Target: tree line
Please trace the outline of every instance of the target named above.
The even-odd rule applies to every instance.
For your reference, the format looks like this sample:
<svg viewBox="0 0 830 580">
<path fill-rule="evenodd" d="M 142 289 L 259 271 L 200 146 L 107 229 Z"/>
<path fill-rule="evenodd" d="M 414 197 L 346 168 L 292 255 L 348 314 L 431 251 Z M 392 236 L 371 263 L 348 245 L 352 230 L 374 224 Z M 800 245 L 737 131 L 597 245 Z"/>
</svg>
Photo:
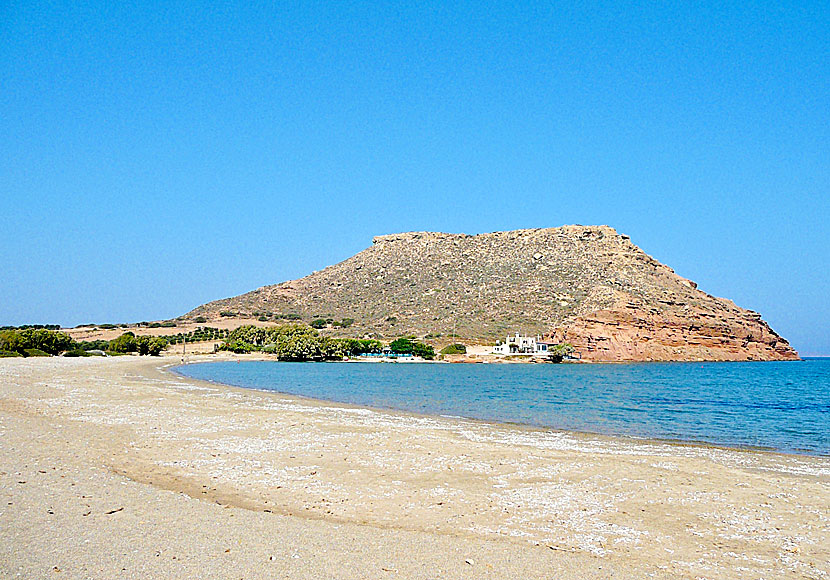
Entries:
<svg viewBox="0 0 830 580">
<path fill-rule="evenodd" d="M 164 337 L 138 336 L 129 331 L 112 340 L 74 341 L 67 333 L 41 328 L 37 329 L 26 328 L 19 330 L 6 330 L 0 331 L 0 356 L 43 356 L 64 354 L 64 356 L 89 356 L 92 351 L 101 351 L 114 354 L 123 354 L 135 352 L 141 355 L 158 355 L 168 344 Z"/>
<path fill-rule="evenodd" d="M 383 345 L 380 341 L 372 339 L 337 338 L 322 336 L 313 328 L 298 323 L 264 328 L 250 325 L 242 326 L 230 332 L 227 339 L 219 348 L 223 350 L 239 353 L 247 353 L 258 351 L 275 355 L 279 360 L 292 361 L 327 360 L 340 360 L 347 357 L 382 353 Z M 402 338 L 392 342 L 389 347 L 394 354 L 410 354 L 428 359 L 434 358 L 435 354 L 432 346 L 407 338 Z"/>
</svg>

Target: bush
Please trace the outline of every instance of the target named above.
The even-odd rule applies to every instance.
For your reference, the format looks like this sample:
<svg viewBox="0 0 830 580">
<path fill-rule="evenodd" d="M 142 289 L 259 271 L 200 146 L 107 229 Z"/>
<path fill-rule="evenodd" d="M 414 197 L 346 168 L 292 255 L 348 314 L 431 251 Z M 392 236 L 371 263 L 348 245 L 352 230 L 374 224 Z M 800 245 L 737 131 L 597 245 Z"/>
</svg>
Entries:
<svg viewBox="0 0 830 580">
<path fill-rule="evenodd" d="M 449 355 L 462 354 L 466 354 L 466 346 L 462 344 L 450 344 L 440 351 L 440 354 Z"/>
<path fill-rule="evenodd" d="M 556 363 L 560 363 L 567 357 L 573 354 L 575 348 L 569 343 L 564 343 L 553 346 L 548 352 L 548 356 L 551 361 Z"/>
<path fill-rule="evenodd" d="M 225 317 L 233 317 L 237 314 L 231 311 L 220 311 L 220 316 Z"/>
<path fill-rule="evenodd" d="M 76 349 L 81 349 L 87 351 L 94 350 L 98 350 L 105 351 L 109 349 L 110 341 L 102 340 L 96 340 L 92 341 L 83 341 L 76 344 Z"/>
<path fill-rule="evenodd" d="M 67 351 L 62 355 L 65 357 L 84 357 L 95 356 L 84 350 L 79 348 Z"/>
<path fill-rule="evenodd" d="M 0 358 L 20 357 L 24 356 L 23 355 L 15 351 L 1 350 L 0 351 Z"/>
<path fill-rule="evenodd" d="M 139 355 L 145 355 L 158 356 L 163 349 L 167 347 L 167 341 L 160 337 L 138 336 L 135 340 Z"/>
<path fill-rule="evenodd" d="M 134 333 L 128 331 L 117 338 L 110 341 L 108 350 L 119 353 L 125 353 L 136 352 L 139 347 L 138 342 L 134 334 Z"/>
<path fill-rule="evenodd" d="M 24 356 L 29 357 L 48 357 L 52 355 L 42 350 L 35 348 L 24 349 Z"/>
<path fill-rule="evenodd" d="M 433 346 L 418 342 L 413 343 L 413 355 L 421 357 L 427 360 L 431 360 L 435 358 L 435 354 Z"/>
<path fill-rule="evenodd" d="M 35 349 L 40 350 L 48 354 L 55 355 L 71 348 L 73 344 L 71 337 L 64 333 L 40 328 L 36 329 L 29 328 L 21 330 L 8 330 L 0 331 L 0 351 L 13 351 L 25 356 L 25 349 Z"/>
<path fill-rule="evenodd" d="M 276 345 L 275 353 L 280 360 L 291 361 L 302 361 L 320 359 L 324 356 L 320 341 L 317 336 L 306 334 L 297 334 L 280 341 Z"/>
<path fill-rule="evenodd" d="M 154 337 L 149 341 L 148 350 L 148 354 L 151 356 L 157 356 L 168 346 L 168 342 L 164 338 L 158 337 Z"/>
<path fill-rule="evenodd" d="M 321 329 L 326 327 L 328 323 L 325 319 L 320 318 L 313 320 L 310 324 L 311 327 L 317 329 Z"/>
<path fill-rule="evenodd" d="M 233 340 L 229 340 L 220 345 L 219 350 L 232 352 L 239 354 L 246 354 L 250 352 L 256 348 L 251 344 L 239 341 Z"/>
<path fill-rule="evenodd" d="M 398 338 L 390 343 L 390 348 L 393 353 L 398 354 L 412 354 L 414 346 L 413 342 L 409 339 L 405 338 Z"/>
<path fill-rule="evenodd" d="M 13 326 L 8 325 L 0 326 L 0 330 L 18 330 L 33 329 L 60 330 L 60 325 L 50 324 L 25 324 L 27 325 Z"/>
<path fill-rule="evenodd" d="M 29 345 L 24 344 L 24 340 L 20 332 L 13 330 L 6 330 L 4 331 L 0 331 L 0 351 L 16 352 L 22 357 L 22 350 Z"/>
<path fill-rule="evenodd" d="M 203 316 L 197 316 L 194 320 L 194 322 L 199 323 L 204 323 L 208 320 Z"/>
<path fill-rule="evenodd" d="M 354 354 L 373 353 L 378 353 L 382 352 L 383 346 L 381 342 L 377 340 L 373 339 L 359 339 L 359 350 Z"/>
<path fill-rule="evenodd" d="M 321 336 L 315 329 L 302 325 L 295 324 L 261 328 L 250 325 L 242 326 L 228 333 L 225 341 L 219 349 L 243 354 L 256 350 L 275 355 L 278 359 L 288 361 L 327 360 L 339 360 L 346 356 L 352 356 L 370 352 L 381 353 L 382 345 L 379 341 L 370 339 L 336 338 Z M 428 357 L 433 355 L 431 347 L 421 344 L 423 355 Z"/>
<path fill-rule="evenodd" d="M 432 346 L 407 338 L 399 338 L 390 343 L 390 348 L 393 353 L 400 354 L 410 354 L 421 357 L 427 360 L 432 360 L 435 356 L 434 350 Z"/>
</svg>

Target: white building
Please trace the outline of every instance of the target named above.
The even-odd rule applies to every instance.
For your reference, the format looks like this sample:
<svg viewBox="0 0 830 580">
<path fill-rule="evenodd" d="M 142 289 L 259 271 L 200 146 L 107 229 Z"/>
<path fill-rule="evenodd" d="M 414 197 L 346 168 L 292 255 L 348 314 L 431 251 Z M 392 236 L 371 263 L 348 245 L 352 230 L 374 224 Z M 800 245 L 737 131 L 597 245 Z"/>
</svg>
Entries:
<svg viewBox="0 0 830 580">
<path fill-rule="evenodd" d="M 500 343 L 493 347 L 493 353 L 505 355 L 512 354 L 520 354 L 538 356 L 548 356 L 548 351 L 556 344 L 542 341 L 541 337 L 521 336 L 518 332 L 513 336 L 508 335 L 504 343 Z"/>
</svg>

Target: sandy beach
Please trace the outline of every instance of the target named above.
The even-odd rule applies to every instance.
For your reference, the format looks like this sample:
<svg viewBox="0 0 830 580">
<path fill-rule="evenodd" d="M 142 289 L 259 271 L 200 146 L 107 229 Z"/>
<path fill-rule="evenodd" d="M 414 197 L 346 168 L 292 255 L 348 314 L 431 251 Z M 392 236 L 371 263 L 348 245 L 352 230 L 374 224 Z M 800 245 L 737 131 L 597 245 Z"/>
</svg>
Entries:
<svg viewBox="0 0 830 580">
<path fill-rule="evenodd" d="M 170 369 L 178 357 L 0 359 L 0 575 L 4 578 L 789 578 L 830 578 L 830 459 L 601 437 L 351 407 L 200 382 L 175 375 Z"/>
</svg>

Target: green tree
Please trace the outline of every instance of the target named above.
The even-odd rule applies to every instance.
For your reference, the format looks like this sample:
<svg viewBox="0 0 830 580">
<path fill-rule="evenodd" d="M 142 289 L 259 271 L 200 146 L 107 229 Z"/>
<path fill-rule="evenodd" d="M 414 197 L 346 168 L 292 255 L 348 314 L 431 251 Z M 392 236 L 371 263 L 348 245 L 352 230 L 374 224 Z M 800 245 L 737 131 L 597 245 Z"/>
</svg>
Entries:
<svg viewBox="0 0 830 580">
<path fill-rule="evenodd" d="M 21 352 L 25 347 L 23 340 L 19 332 L 15 330 L 5 330 L 0 332 L 0 351 L 13 352 Z"/>
<path fill-rule="evenodd" d="M 322 358 L 323 354 L 318 340 L 316 336 L 296 334 L 280 341 L 276 346 L 275 353 L 280 360 L 291 361 L 302 361 L 318 359 Z"/>
<path fill-rule="evenodd" d="M 380 341 L 373 339 L 361 339 L 358 341 L 360 344 L 359 350 L 355 354 L 373 353 L 372 354 L 380 353 L 384 347 Z"/>
<path fill-rule="evenodd" d="M 414 347 L 413 343 L 410 339 L 406 338 L 398 338 L 390 343 L 390 348 L 393 353 L 398 354 L 412 354 Z"/>
<path fill-rule="evenodd" d="M 70 349 L 74 343 L 68 334 L 42 328 L 26 328 L 21 330 L 8 330 L 0 331 L 0 350 L 19 353 L 25 355 L 25 350 L 38 350 L 52 355 L 56 355 Z"/>
<path fill-rule="evenodd" d="M 413 342 L 413 350 L 412 354 L 423 358 L 426 360 L 431 360 L 435 358 L 435 353 L 433 347 L 424 343 L 418 342 Z"/>
<path fill-rule="evenodd" d="M 555 345 L 549 349 L 548 356 L 550 360 L 556 363 L 561 363 L 564 359 L 572 354 L 576 350 L 569 342 Z"/>
<path fill-rule="evenodd" d="M 148 354 L 152 356 L 159 356 L 162 350 L 166 348 L 168 344 L 167 340 L 161 337 L 154 337 L 149 341 L 148 348 Z"/>
<path fill-rule="evenodd" d="M 328 337 L 321 337 L 318 339 L 321 355 L 326 360 L 342 360 L 346 354 L 345 343 L 341 340 Z"/>
<path fill-rule="evenodd" d="M 134 333 L 129 331 L 116 338 L 109 342 L 109 350 L 119 353 L 127 353 L 136 352 L 139 347 Z"/>
</svg>

